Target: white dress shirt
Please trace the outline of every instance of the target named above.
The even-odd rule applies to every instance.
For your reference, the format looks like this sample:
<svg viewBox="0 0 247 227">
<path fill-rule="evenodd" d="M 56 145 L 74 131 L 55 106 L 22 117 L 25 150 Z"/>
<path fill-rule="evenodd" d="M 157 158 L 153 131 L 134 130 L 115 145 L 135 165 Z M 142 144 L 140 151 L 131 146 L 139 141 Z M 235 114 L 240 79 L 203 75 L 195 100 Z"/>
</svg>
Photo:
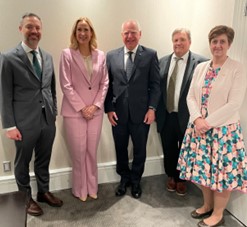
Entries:
<svg viewBox="0 0 247 227">
<path fill-rule="evenodd" d="M 189 54 L 189 52 L 187 52 L 184 56 L 180 57 L 183 58 L 177 62 L 178 66 L 178 71 L 176 79 L 175 89 L 174 106 L 174 112 L 178 112 L 178 104 L 180 96 L 180 93 L 184 76 L 185 71 L 188 58 Z M 172 56 L 169 69 L 167 80 L 167 88 L 168 90 L 169 81 L 172 73 L 175 66 L 175 61 L 176 63 L 175 56 L 177 59 L 177 57 L 174 52 L 174 54 Z"/>
</svg>

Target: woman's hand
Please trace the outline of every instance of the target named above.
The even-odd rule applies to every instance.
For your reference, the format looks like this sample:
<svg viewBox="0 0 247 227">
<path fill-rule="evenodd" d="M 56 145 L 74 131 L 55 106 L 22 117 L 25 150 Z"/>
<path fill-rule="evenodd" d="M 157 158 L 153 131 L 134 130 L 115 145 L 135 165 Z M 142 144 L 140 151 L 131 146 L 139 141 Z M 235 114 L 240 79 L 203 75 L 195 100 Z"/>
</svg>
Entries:
<svg viewBox="0 0 247 227">
<path fill-rule="evenodd" d="M 93 118 L 95 113 L 98 109 L 98 107 L 94 105 L 89 105 L 91 106 L 88 106 L 82 109 L 82 116 L 87 120 L 89 120 Z"/>
<path fill-rule="evenodd" d="M 206 120 L 200 117 L 198 118 L 194 121 L 195 129 L 196 133 L 199 135 L 201 135 L 205 133 L 209 130 L 211 129 L 211 127 L 207 122 Z"/>
</svg>

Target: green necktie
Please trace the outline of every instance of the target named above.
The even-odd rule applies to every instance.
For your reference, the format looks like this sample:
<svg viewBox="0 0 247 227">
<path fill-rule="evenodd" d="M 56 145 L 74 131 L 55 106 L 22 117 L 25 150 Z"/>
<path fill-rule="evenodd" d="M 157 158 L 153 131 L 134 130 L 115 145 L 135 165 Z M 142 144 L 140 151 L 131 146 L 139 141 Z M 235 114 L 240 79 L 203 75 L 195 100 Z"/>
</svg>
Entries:
<svg viewBox="0 0 247 227">
<path fill-rule="evenodd" d="M 37 77 L 38 75 L 38 77 L 40 81 L 42 76 L 42 71 L 36 55 L 38 53 L 34 50 L 30 52 L 33 56 L 33 64 L 34 72 L 35 70 Z"/>
<path fill-rule="evenodd" d="M 174 111 L 175 105 L 174 101 L 175 97 L 175 92 L 176 80 L 178 68 L 178 61 L 183 59 L 181 58 L 179 58 L 175 57 L 175 65 L 169 81 L 167 92 L 167 111 L 170 113 Z"/>
</svg>

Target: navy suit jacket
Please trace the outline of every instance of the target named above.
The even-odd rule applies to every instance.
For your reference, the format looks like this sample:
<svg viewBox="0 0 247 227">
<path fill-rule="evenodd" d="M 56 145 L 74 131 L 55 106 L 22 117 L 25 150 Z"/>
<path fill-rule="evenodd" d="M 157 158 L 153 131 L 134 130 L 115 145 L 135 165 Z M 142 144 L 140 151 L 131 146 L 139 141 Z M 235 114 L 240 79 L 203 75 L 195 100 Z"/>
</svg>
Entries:
<svg viewBox="0 0 247 227">
<path fill-rule="evenodd" d="M 146 113 L 150 106 L 157 108 L 160 96 L 160 86 L 159 65 L 156 51 L 139 45 L 137 49 L 131 76 L 129 82 L 127 79 L 124 67 L 124 47 L 111 51 L 107 53 L 107 64 L 110 83 L 109 82 L 109 87 L 105 102 L 105 113 L 115 111 L 118 117 L 118 123 L 126 123 L 129 119 L 134 123 L 139 123 L 143 122 Z"/>
<path fill-rule="evenodd" d="M 30 62 L 26 53 L 20 43 L 16 48 L 6 53 L 2 54 L 0 69 L 1 77 L 1 96 L 2 104 L 1 111 L 3 128 L 7 128 L 15 126 L 19 129 L 31 129 L 35 127 L 40 127 L 40 121 L 42 113 L 42 107 L 45 107 L 46 119 L 49 124 L 54 124 L 57 113 L 57 106 L 54 69 L 52 58 L 48 53 L 40 49 L 42 60 L 42 82 L 38 79 Z"/>
<path fill-rule="evenodd" d="M 195 67 L 200 63 L 209 60 L 204 57 L 191 52 L 189 52 L 189 54 L 184 75 L 180 92 L 180 96 L 178 106 L 178 117 L 180 129 L 182 133 L 184 133 L 187 127 L 188 122 L 189 118 L 189 113 L 187 105 L 186 99 L 192 78 L 194 71 Z M 167 80 L 172 54 L 170 54 L 160 59 L 160 64 L 161 90 L 161 96 L 159 104 L 156 112 L 157 132 L 161 132 L 164 126 L 166 118 L 167 111 L 166 110 L 167 88 Z"/>
</svg>

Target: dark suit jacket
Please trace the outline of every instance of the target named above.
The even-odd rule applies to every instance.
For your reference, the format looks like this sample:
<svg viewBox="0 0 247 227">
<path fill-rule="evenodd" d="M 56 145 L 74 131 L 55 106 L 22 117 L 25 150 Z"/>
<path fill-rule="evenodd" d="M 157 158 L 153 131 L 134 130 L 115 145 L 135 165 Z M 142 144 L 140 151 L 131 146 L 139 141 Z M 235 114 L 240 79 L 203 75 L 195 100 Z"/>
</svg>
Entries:
<svg viewBox="0 0 247 227">
<path fill-rule="evenodd" d="M 181 132 L 184 133 L 186 129 L 188 123 L 189 117 L 189 113 L 186 101 L 187 94 L 190 86 L 195 67 L 200 63 L 209 59 L 207 59 L 199 55 L 189 52 L 188 60 L 187 63 L 184 75 L 180 92 L 180 96 L 178 106 L 178 118 Z M 161 131 L 164 126 L 164 125 L 166 118 L 166 110 L 167 88 L 167 80 L 172 54 L 170 54 L 160 59 L 160 63 L 161 89 L 161 97 L 156 113 L 157 128 L 158 132 L 162 132 Z"/>
<path fill-rule="evenodd" d="M 37 78 L 27 55 L 20 44 L 17 47 L 7 53 L 3 54 L 0 68 L 1 78 L 1 92 L 2 106 L 1 111 L 3 128 L 7 128 L 15 126 L 22 129 L 31 129 L 35 127 L 40 127 L 40 122 L 42 111 L 42 106 L 45 108 L 46 117 L 48 124 L 54 124 L 57 112 L 57 107 L 55 83 L 55 77 L 52 58 L 49 54 L 42 50 L 40 50 L 42 61 L 42 82 Z"/>
<path fill-rule="evenodd" d="M 133 123 L 139 123 L 143 122 L 146 113 L 149 107 L 150 106 L 157 108 L 160 95 L 160 81 L 158 60 L 156 51 L 139 45 L 135 58 L 131 77 L 129 81 L 127 79 L 124 67 L 124 47 L 111 51 L 107 55 L 107 64 L 110 82 L 108 91 L 105 102 L 105 113 L 115 111 L 118 117 L 118 123 L 126 123 L 130 117 Z"/>
</svg>

